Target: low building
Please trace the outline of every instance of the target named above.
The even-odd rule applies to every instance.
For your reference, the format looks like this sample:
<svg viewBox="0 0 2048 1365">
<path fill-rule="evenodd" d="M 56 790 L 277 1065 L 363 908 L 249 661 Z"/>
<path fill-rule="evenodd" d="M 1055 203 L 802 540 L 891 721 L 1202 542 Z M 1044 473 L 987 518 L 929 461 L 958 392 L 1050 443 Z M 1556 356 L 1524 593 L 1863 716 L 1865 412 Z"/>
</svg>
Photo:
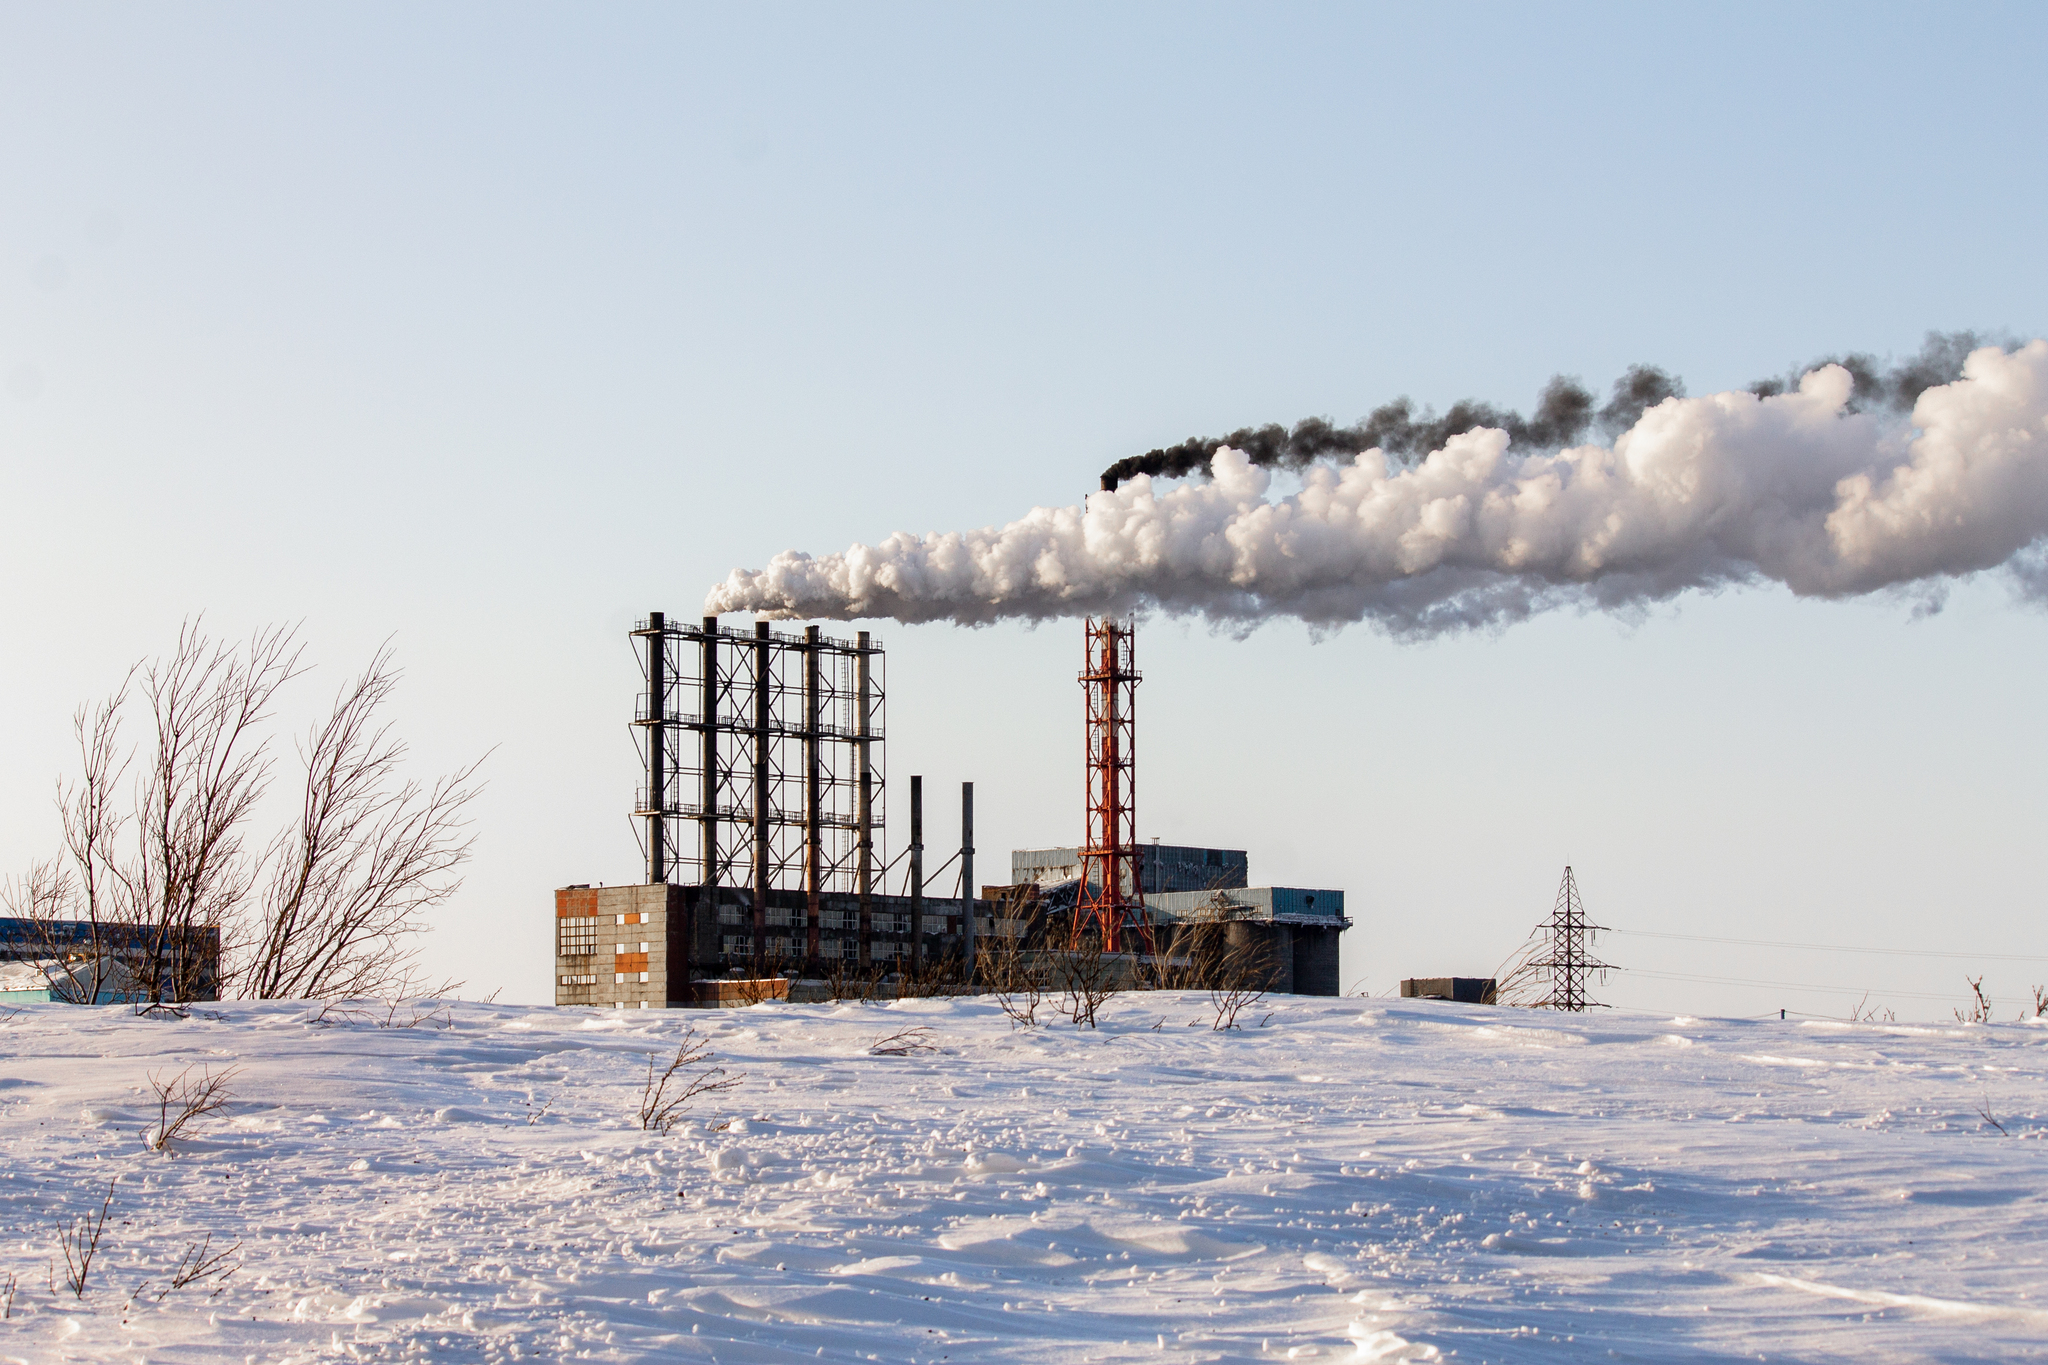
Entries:
<svg viewBox="0 0 2048 1365">
<path fill-rule="evenodd" d="M 1273 989 L 1281 993 L 1334 996 L 1342 993 L 1339 950 L 1341 934 L 1350 927 L 1342 890 L 1280 887 L 1245 887 L 1203 891 L 1165 892 L 1146 896 L 1146 908 L 1152 916 L 1172 924 L 1221 919 L 1232 935 L 1254 935 L 1264 941 L 1276 973 Z"/>
<path fill-rule="evenodd" d="M 1245 851 L 1184 846 L 1169 846 L 1156 842 L 1139 846 L 1139 877 L 1143 894 L 1149 898 L 1154 893 L 1207 891 L 1222 888 L 1242 888 L 1248 885 L 1248 856 Z M 1011 879 L 1014 884 L 1033 883 L 1045 889 L 1069 881 L 1078 881 L 1081 874 L 1081 851 L 1077 846 L 1013 850 Z"/>
<path fill-rule="evenodd" d="M 1274 989 L 1287 994 L 1340 995 L 1339 943 L 1342 932 L 1350 927 L 1343 890 L 1250 885 L 1246 851 L 1153 843 L 1140 846 L 1139 874 L 1146 911 L 1162 927 L 1212 919 L 1226 922 L 1231 942 L 1251 940 L 1264 944 L 1275 973 Z M 1013 850 L 1011 861 L 1013 880 L 1053 915 L 1071 905 L 1081 872 L 1081 856 L 1077 846 Z"/>
<path fill-rule="evenodd" d="M 1443 1000 L 1458 1003 L 1495 1004 L 1497 984 L 1494 978 L 1409 978 L 1400 982 L 1400 998 Z"/>
<path fill-rule="evenodd" d="M 661 1008 L 743 1003 L 791 993 L 789 979 L 874 978 L 880 980 L 961 954 L 963 939 L 958 898 L 869 895 L 822 893 L 814 911 L 803 891 L 769 891 L 757 913 L 752 893 L 744 888 L 648 884 L 612 887 L 572 886 L 556 890 L 555 1003 L 620 1008 Z M 993 929 L 990 906 L 977 901 L 979 933 Z"/>
<path fill-rule="evenodd" d="M 210 925 L 180 934 L 159 932 L 154 926 L 0 917 L 0 1001 L 15 1003 L 46 1001 L 103 1004 L 142 1002 L 152 997 L 146 983 L 159 982 L 167 1004 L 217 1000 L 219 987 L 220 930 Z"/>
</svg>

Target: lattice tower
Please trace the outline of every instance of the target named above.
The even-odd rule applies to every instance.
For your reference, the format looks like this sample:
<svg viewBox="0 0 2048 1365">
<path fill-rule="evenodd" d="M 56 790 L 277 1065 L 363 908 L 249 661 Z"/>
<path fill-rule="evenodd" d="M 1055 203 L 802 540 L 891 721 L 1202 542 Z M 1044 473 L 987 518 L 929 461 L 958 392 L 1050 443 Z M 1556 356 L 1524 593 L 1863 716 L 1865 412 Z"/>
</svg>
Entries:
<svg viewBox="0 0 2048 1365">
<path fill-rule="evenodd" d="M 1106 952 L 1140 948 L 1145 926 L 1135 811 L 1135 689 L 1141 678 L 1134 661 L 1135 623 L 1105 617 L 1087 619 L 1084 668 L 1079 677 L 1086 699 L 1086 833 L 1082 845 L 1073 932 L 1076 943 L 1093 925 Z"/>
<path fill-rule="evenodd" d="M 1602 1005 L 1588 998 L 1587 988 L 1594 973 L 1604 973 L 1611 966 L 1591 955 L 1592 938 L 1604 927 L 1588 923 L 1572 867 L 1566 865 L 1551 917 L 1545 926 L 1548 938 L 1547 955 L 1529 964 L 1543 973 L 1551 986 L 1549 998 L 1539 1005 L 1568 1012 L 1579 1012 Z"/>
</svg>

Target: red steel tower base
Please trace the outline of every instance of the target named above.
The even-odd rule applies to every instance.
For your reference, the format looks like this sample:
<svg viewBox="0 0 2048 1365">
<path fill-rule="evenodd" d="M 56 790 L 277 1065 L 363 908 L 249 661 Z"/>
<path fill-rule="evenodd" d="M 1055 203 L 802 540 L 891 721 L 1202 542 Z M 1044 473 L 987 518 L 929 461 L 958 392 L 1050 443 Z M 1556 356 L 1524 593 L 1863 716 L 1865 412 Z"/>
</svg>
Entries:
<svg viewBox="0 0 2048 1365">
<path fill-rule="evenodd" d="M 1085 665 L 1079 679 L 1085 691 L 1087 718 L 1087 811 L 1074 920 L 1074 936 L 1077 943 L 1091 925 L 1097 929 L 1104 951 L 1134 951 L 1147 939 L 1135 819 L 1135 687 L 1141 679 L 1134 662 L 1135 624 L 1106 617 L 1087 619 Z"/>
</svg>

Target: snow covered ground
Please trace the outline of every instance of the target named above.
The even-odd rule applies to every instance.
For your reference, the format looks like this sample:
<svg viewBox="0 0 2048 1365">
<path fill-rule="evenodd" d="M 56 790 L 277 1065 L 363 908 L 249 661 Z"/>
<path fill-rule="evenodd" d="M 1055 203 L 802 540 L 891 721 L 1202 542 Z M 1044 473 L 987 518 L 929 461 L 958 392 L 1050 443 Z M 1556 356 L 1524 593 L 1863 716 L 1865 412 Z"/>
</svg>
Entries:
<svg viewBox="0 0 2048 1365">
<path fill-rule="evenodd" d="M 941 1002 L 626 1013 L 461 1004 L 408 1030 L 370 1019 L 314 1024 L 302 1006 L 230 1005 L 184 1021 L 140 1019 L 121 1007 L 30 1006 L 0 1023 L 0 1274 L 18 1277 L 0 1358 L 25 1361 L 594 1360 L 836 1361 L 1707 1360 L 1963 1361 L 2048 1358 L 2048 1027 L 1746 1022 L 1625 1014 L 1577 1018 L 1437 1003 L 1284 998 L 1240 1032 L 1211 1033 L 1206 996 L 1132 995 L 1111 1005 L 1101 1030 L 1015 1029 L 991 1002 Z M 666 1137 L 641 1131 L 634 1116 L 645 1067 L 694 1022 L 745 1081 Z M 166 1155 L 145 1150 L 147 1078 L 197 1064 L 238 1067 L 232 1108 Z M 83 1300 L 50 1283 L 57 1221 L 97 1207 L 112 1179 L 113 1209 Z M 240 1272 L 158 1295 L 187 1246 L 210 1231 L 214 1250 L 239 1239 Z M 875 1038 L 928 1024 L 937 1053 L 870 1056 Z"/>
</svg>

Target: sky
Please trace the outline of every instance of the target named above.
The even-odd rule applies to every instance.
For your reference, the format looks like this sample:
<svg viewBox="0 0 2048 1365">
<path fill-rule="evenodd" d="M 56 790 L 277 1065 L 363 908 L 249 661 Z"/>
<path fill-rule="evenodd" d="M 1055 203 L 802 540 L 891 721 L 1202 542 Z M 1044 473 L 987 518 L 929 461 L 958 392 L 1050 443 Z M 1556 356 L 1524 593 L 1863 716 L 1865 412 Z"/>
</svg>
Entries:
<svg viewBox="0 0 2048 1365">
<path fill-rule="evenodd" d="M 55 848 L 51 785 L 71 761 L 69 716 L 199 613 L 222 636 L 299 621 L 314 662 L 280 743 L 386 638 L 407 672 L 394 716 L 422 776 L 488 755 L 473 864 L 426 944 L 429 966 L 506 1000 L 549 1000 L 553 887 L 635 880 L 632 622 L 651 608 L 694 617 L 710 585 L 775 553 L 994 524 L 1083 498 L 1112 459 L 1192 436 L 1317 414 L 1349 422 L 1396 394 L 1441 407 L 1468 395 L 1526 409 L 1553 373 L 1603 389 L 1632 362 L 1659 363 L 1707 393 L 1846 349 L 1904 356 L 1932 329 L 2043 334 L 2037 72 L 2048 19 L 2037 7 L 1249 6 L 100 6 L 0 5 L 0 715 L 0 867 L 14 871 Z M 1406 976 L 1491 973 L 1547 913 L 1569 862 L 1617 971 L 1595 995 L 1620 1006 L 1726 1014 L 1878 1008 L 1945 1019 L 1977 975 L 2005 1015 L 2048 975 L 2040 762 L 2048 620 L 1989 575 L 1922 597 L 1820 602 L 1761 587 L 1693 595 L 1623 619 L 1571 613 L 1421 644 L 1274 619 L 1241 637 L 1166 618 L 1140 628 L 1140 836 L 1248 849 L 1254 882 L 1344 889 L 1346 985 L 1383 994 Z M 983 881 L 1018 847 L 1075 843 L 1082 823 L 1080 626 L 877 624 L 890 655 L 889 782 L 975 783 Z"/>
</svg>

